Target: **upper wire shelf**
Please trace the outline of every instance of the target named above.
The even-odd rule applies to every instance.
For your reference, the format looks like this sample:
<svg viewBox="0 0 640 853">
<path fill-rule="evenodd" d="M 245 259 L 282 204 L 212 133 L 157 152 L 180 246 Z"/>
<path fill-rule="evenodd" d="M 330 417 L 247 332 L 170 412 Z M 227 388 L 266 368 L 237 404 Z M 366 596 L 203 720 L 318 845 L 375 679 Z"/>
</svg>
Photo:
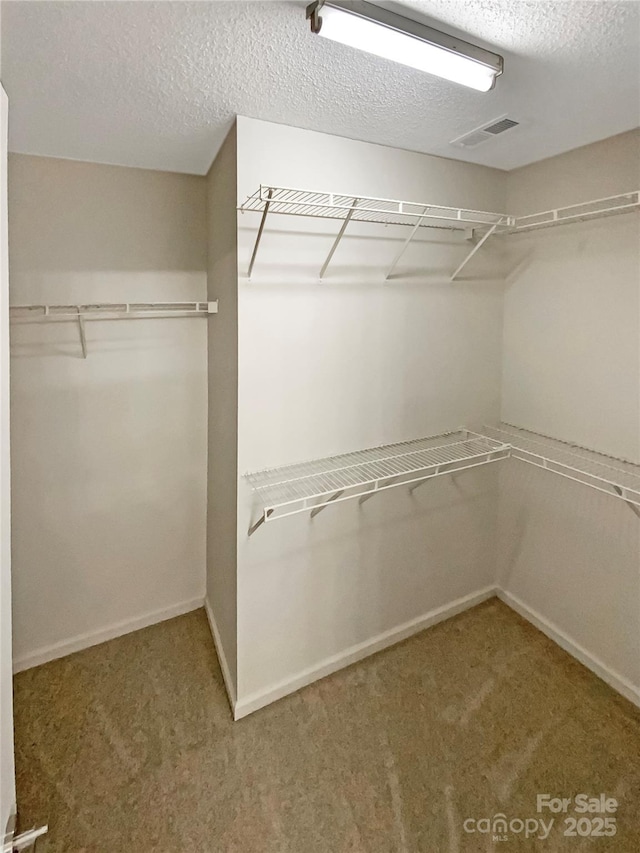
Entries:
<svg viewBox="0 0 640 853">
<path fill-rule="evenodd" d="M 441 222 L 456 230 L 463 230 L 470 225 L 501 225 L 506 227 L 515 223 L 515 219 L 504 214 L 431 204 L 327 192 L 310 191 L 292 188 L 261 186 L 239 208 L 240 212 L 252 211 L 311 217 L 343 220 L 348 217 L 351 221 L 368 222 L 389 225 L 418 225 L 422 227 L 433 227 Z"/>
<path fill-rule="evenodd" d="M 469 262 L 492 235 L 521 233 L 568 223 L 587 220 L 640 210 L 640 190 L 518 217 L 508 214 L 445 206 L 429 203 L 404 201 L 346 194 L 261 185 L 239 208 L 239 212 L 258 212 L 262 215 L 248 270 L 250 280 L 267 217 L 269 213 L 340 220 L 342 224 L 319 274 L 322 279 L 350 221 L 393 225 L 412 226 L 411 230 L 384 276 L 387 281 L 419 228 L 436 228 L 455 231 L 464 230 L 474 243 L 450 278 L 454 282 Z"/>
<path fill-rule="evenodd" d="M 11 320 L 16 321 L 24 321 L 71 320 L 81 316 L 87 320 L 94 320 L 146 318 L 174 316 L 198 316 L 217 313 L 218 302 L 196 301 L 198 302 L 182 301 L 180 302 L 97 303 L 83 304 L 27 304 L 10 306 Z"/>
<path fill-rule="evenodd" d="M 504 442 L 461 429 L 456 431 L 405 442 L 368 449 L 284 467 L 250 473 L 244 476 L 260 501 L 261 513 L 249 530 L 250 535 L 264 522 L 311 510 L 312 517 L 330 503 L 359 498 L 361 504 L 378 491 L 409 484 L 415 485 L 435 476 L 479 466 L 506 458 L 509 454 L 509 447 Z"/>
<path fill-rule="evenodd" d="M 495 440 L 504 442 L 511 447 L 511 456 L 542 468 L 626 501 L 636 507 L 640 507 L 640 466 L 583 448 L 543 436 L 537 433 L 506 424 L 501 424 L 495 427 L 487 426 L 483 427 L 483 433 Z"/>
<path fill-rule="evenodd" d="M 114 303 L 66 304 L 27 304 L 10 306 L 10 317 L 12 322 L 21 323 L 37 323 L 73 321 L 77 322 L 83 358 L 87 358 L 87 342 L 84 324 L 86 320 L 120 320 L 124 319 L 194 317 L 209 316 L 218 312 L 218 305 L 217 301 L 202 301 Z"/>
</svg>

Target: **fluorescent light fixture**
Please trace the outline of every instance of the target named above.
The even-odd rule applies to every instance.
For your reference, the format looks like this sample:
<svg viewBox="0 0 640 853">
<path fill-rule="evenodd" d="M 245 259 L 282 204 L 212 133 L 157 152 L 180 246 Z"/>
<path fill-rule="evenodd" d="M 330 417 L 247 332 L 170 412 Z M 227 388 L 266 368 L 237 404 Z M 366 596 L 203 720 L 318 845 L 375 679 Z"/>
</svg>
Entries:
<svg viewBox="0 0 640 853">
<path fill-rule="evenodd" d="M 493 88 L 496 78 L 503 72 L 503 58 L 499 55 L 362 0 L 351 2 L 337 2 L 333 0 L 318 0 L 306 8 L 313 32 L 337 42 L 414 68 L 486 93 Z"/>
</svg>

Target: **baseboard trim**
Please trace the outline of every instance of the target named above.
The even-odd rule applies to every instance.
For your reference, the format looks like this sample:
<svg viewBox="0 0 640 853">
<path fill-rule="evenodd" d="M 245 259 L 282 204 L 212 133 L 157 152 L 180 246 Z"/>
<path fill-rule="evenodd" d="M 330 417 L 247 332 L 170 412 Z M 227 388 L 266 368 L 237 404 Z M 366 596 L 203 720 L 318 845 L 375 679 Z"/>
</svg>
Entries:
<svg viewBox="0 0 640 853">
<path fill-rule="evenodd" d="M 148 613 L 140 617 L 116 623 L 100 630 L 77 635 L 67 640 L 37 649 L 32 652 L 16 657 L 13 663 L 13 672 L 17 673 L 40 665 L 130 633 L 187 613 L 202 607 L 204 602 L 203 597 L 197 597 L 174 605 L 170 607 Z"/>
<path fill-rule="evenodd" d="M 219 631 L 209 600 L 205 597 L 204 605 L 217 655 L 222 673 L 227 695 L 231 709 L 235 720 L 236 695 L 235 688 Z"/>
<path fill-rule="evenodd" d="M 325 659 L 319 663 L 302 671 L 291 678 L 279 682 L 263 690 L 250 694 L 242 700 L 232 703 L 234 708 L 234 719 L 238 720 L 326 676 L 406 639 L 419 632 L 475 606 L 496 595 L 496 587 L 490 586 L 435 609 L 397 627 L 377 635 L 368 640 L 350 647 L 344 651 Z"/>
<path fill-rule="evenodd" d="M 570 636 L 529 606 L 516 596 L 502 589 L 498 589 L 497 594 L 499 599 L 529 622 L 623 696 L 640 708 L 640 690 L 633 685 L 629 680 L 612 669 L 571 638 Z"/>
</svg>

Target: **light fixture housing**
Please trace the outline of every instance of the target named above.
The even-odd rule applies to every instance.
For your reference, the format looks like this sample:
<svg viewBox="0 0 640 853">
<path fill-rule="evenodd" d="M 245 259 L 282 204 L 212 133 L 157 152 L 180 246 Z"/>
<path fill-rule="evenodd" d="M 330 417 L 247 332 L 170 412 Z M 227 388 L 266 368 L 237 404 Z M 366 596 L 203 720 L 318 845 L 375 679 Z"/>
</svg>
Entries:
<svg viewBox="0 0 640 853">
<path fill-rule="evenodd" d="M 348 46 L 406 65 L 485 93 L 494 87 L 496 78 L 502 73 L 504 64 L 502 56 L 365 1 L 341 2 L 337 0 L 317 0 L 307 7 L 307 17 L 310 21 L 312 32 Z"/>
</svg>

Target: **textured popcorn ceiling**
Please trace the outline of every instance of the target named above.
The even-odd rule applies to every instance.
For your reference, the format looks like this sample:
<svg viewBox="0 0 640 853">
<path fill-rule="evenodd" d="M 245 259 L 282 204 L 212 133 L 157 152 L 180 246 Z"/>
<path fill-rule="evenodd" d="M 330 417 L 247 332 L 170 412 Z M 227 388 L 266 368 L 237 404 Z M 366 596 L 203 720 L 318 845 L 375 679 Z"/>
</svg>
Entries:
<svg viewBox="0 0 640 853">
<path fill-rule="evenodd" d="M 3 2 L 2 81 L 10 96 L 10 146 L 12 151 L 199 174 L 206 172 L 236 113 L 369 141 L 511 169 L 629 129 L 640 124 L 640 2 L 490 0 L 413 0 L 404 4 L 405 11 L 452 32 L 457 31 L 504 54 L 506 70 L 493 92 L 484 95 L 311 35 L 304 17 L 304 2 Z M 469 152 L 450 146 L 449 140 L 506 113 L 524 125 Z"/>
</svg>

